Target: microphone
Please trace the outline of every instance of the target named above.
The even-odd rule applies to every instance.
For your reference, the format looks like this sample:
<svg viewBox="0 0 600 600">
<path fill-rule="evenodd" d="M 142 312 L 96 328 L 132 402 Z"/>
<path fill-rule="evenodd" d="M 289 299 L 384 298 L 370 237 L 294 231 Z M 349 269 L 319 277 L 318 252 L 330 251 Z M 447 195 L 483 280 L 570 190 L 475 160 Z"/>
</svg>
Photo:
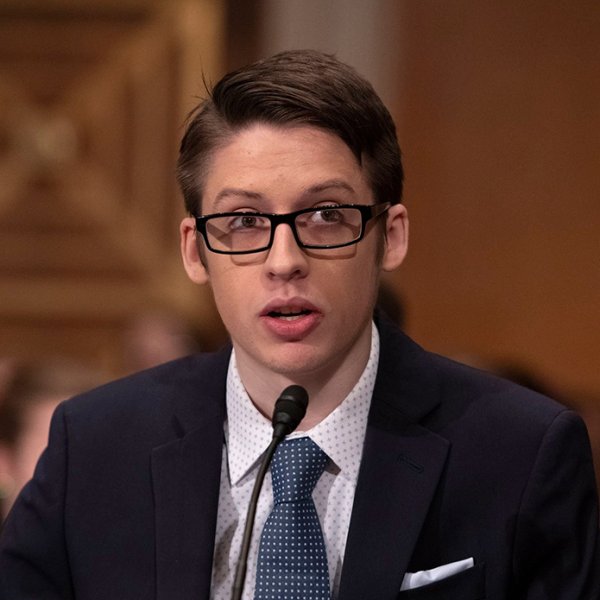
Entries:
<svg viewBox="0 0 600 600">
<path fill-rule="evenodd" d="M 287 435 L 294 431 L 305 416 L 308 404 L 308 395 L 305 389 L 298 385 L 292 385 L 284 389 L 276 402 L 272 420 L 273 430 L 274 428 L 273 437 L 282 439 Z"/>
<path fill-rule="evenodd" d="M 308 406 L 308 394 L 305 389 L 298 385 L 291 385 L 283 390 L 276 402 L 272 418 L 273 432 L 272 440 L 266 450 L 258 471 L 248 509 L 242 542 L 241 550 L 235 574 L 231 600 L 241 600 L 246 574 L 248 553 L 253 529 L 258 499 L 265 475 L 271 462 L 276 448 L 284 438 L 295 430 L 304 417 Z"/>
</svg>

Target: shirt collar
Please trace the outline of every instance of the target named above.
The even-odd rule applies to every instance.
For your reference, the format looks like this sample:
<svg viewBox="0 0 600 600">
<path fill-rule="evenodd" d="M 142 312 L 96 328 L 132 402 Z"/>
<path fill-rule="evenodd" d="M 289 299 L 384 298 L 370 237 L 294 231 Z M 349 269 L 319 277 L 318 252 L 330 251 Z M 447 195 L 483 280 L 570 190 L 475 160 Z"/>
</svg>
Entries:
<svg viewBox="0 0 600 600">
<path fill-rule="evenodd" d="M 324 451 L 339 470 L 340 475 L 355 480 L 358 474 L 371 399 L 374 388 L 379 358 L 379 335 L 376 327 L 373 323 L 369 360 L 364 370 L 355 386 L 341 404 L 322 421 L 310 430 L 291 434 L 289 438 L 308 436 Z M 272 427 L 270 421 L 259 412 L 251 401 L 242 383 L 236 364 L 235 351 L 232 351 L 228 370 L 226 398 L 227 408 L 227 419 L 225 430 L 229 474 L 231 485 L 237 485 L 252 471 L 272 439 Z"/>
</svg>

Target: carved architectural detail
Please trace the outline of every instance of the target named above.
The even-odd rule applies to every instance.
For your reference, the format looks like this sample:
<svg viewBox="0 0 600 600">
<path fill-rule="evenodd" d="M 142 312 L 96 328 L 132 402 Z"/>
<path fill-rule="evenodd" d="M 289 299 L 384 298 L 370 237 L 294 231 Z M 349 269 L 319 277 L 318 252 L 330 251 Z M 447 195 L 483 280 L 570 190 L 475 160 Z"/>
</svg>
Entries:
<svg viewBox="0 0 600 600">
<path fill-rule="evenodd" d="M 202 91 L 202 71 L 211 79 L 220 74 L 222 14 L 217 1 L 190 0 L 167 2 L 95 2 L 82 8 L 76 3 L 40 3 L 40 9 L 18 7 L 18 3 L 0 9 L 0 240 L 0 355 L 33 355 L 48 350 L 47 335 L 52 335 L 56 353 L 81 354 L 115 369 L 118 332 L 122 324 L 141 307 L 158 304 L 184 312 L 194 310 L 205 321 L 214 322 L 214 313 L 205 291 L 200 293 L 185 281 L 178 255 L 178 223 L 184 212 L 175 184 L 174 171 L 178 142 L 186 116 Z M 89 336 L 73 336 L 74 325 Z"/>
</svg>

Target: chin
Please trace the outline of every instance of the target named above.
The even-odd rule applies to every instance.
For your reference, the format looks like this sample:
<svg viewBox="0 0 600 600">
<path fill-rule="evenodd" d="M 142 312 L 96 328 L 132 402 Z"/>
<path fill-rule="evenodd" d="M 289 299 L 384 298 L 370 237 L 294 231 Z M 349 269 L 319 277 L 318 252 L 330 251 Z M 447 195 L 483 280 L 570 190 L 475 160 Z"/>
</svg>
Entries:
<svg viewBox="0 0 600 600">
<path fill-rule="evenodd" d="M 327 352 L 316 352 L 313 348 L 305 352 L 289 353 L 282 353 L 272 358 L 266 365 L 268 369 L 285 377 L 293 383 L 306 384 L 312 382 L 325 381 L 330 379 L 332 375 L 338 371 L 340 367 L 339 357 L 343 355 L 343 351 L 335 351 L 331 349 Z"/>
<path fill-rule="evenodd" d="M 327 358 L 321 353 L 317 353 L 314 348 L 308 348 L 295 348 L 291 350 L 282 350 L 275 355 L 268 358 L 265 362 L 265 366 L 271 371 L 288 377 L 293 380 L 295 376 L 309 375 L 318 371 L 328 362 Z"/>
</svg>

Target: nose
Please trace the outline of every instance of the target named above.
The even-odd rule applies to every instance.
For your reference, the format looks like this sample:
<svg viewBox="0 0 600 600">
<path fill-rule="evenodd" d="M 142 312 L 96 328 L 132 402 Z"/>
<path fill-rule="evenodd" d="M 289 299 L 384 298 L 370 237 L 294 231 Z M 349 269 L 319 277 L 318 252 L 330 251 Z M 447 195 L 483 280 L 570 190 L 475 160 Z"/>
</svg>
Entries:
<svg viewBox="0 0 600 600">
<path fill-rule="evenodd" d="M 304 277 L 308 269 L 308 262 L 307 257 L 303 249 L 299 247 L 297 243 L 290 225 L 283 223 L 275 228 L 272 247 L 268 250 L 264 265 L 269 277 L 287 280 Z"/>
</svg>

